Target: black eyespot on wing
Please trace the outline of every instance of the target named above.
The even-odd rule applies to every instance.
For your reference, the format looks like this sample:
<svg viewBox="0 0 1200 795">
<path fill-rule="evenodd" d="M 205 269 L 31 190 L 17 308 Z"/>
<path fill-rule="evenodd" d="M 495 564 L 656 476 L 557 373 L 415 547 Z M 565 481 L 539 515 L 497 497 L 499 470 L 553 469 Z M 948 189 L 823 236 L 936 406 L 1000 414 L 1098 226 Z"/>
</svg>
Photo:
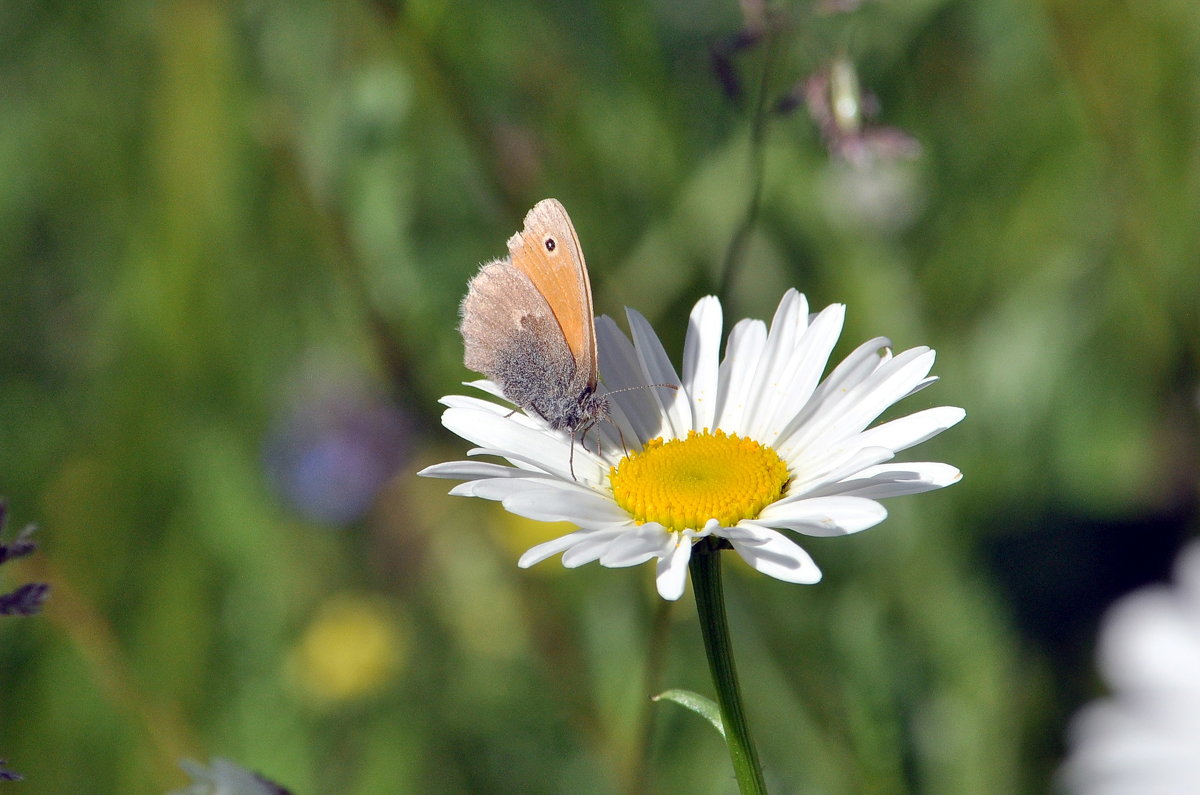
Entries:
<svg viewBox="0 0 1200 795">
<path fill-rule="evenodd" d="M 555 251 L 557 247 L 557 243 L 554 237 L 549 236 L 544 239 L 544 245 L 547 251 L 551 253 Z"/>
</svg>

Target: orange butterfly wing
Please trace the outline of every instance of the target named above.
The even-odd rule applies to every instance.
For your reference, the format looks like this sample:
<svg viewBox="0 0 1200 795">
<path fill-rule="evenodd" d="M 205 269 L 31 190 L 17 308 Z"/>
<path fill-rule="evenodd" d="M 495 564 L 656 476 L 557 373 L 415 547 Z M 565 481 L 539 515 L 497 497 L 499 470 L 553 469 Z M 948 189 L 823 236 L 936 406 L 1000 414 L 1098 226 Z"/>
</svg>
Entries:
<svg viewBox="0 0 1200 795">
<path fill-rule="evenodd" d="M 512 264 L 526 275 L 547 301 L 562 331 L 576 364 L 576 382 L 586 373 L 587 385 L 594 388 L 597 382 L 597 352 L 594 327 L 594 314 L 589 275 L 576 232 L 564 207 L 556 199 L 545 199 L 533 207 L 524 218 L 524 229 L 507 240 Z"/>
</svg>

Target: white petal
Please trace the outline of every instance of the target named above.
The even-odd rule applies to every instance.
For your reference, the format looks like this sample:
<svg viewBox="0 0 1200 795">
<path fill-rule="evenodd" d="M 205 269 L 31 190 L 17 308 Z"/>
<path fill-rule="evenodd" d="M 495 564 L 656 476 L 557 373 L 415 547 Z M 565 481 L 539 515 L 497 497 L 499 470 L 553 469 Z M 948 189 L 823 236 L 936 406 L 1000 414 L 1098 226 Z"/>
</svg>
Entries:
<svg viewBox="0 0 1200 795">
<path fill-rule="evenodd" d="M 678 600 L 682 596 L 685 587 L 692 548 L 692 541 L 688 538 L 679 538 L 674 547 L 668 555 L 660 559 L 656 567 L 656 582 L 658 591 L 661 597 L 670 601 Z"/>
<path fill-rule="evenodd" d="M 471 387 L 492 395 L 503 400 L 507 400 L 504 395 L 499 385 L 489 379 L 480 379 L 475 381 L 463 382 L 464 385 Z"/>
<path fill-rule="evenodd" d="M 618 434 L 620 443 L 639 447 L 650 439 L 664 435 L 670 438 L 672 431 L 665 417 L 664 400 L 668 403 L 677 399 L 677 394 L 683 391 L 664 388 L 658 384 L 680 384 L 677 377 L 656 380 L 650 379 L 640 353 L 610 318 L 603 316 L 597 319 L 598 342 L 605 379 L 605 392 L 610 402 L 611 413 L 622 433 Z"/>
<path fill-rule="evenodd" d="M 960 470 L 947 464 L 934 462 L 902 462 L 866 468 L 853 478 L 826 485 L 813 491 L 811 496 L 828 495 L 853 496 L 874 499 L 881 499 L 919 493 L 939 489 L 957 482 L 961 477 Z"/>
<path fill-rule="evenodd" d="M 807 327 L 808 319 L 808 305 L 805 296 L 790 288 L 781 301 L 771 322 L 763 354 L 753 377 L 752 389 L 744 422 L 747 434 L 756 439 L 764 440 L 768 429 L 769 419 L 774 410 L 777 393 L 784 378 L 791 375 L 781 372 L 795 347 L 796 341 Z"/>
<path fill-rule="evenodd" d="M 868 340 L 860 344 L 841 362 L 833 370 L 821 386 L 821 391 L 829 394 L 825 396 L 843 395 L 866 379 L 885 362 L 891 359 L 889 350 L 892 343 L 887 337 L 880 336 Z"/>
<path fill-rule="evenodd" d="M 627 308 L 626 313 L 635 349 L 642 367 L 646 384 L 674 384 L 682 386 L 682 382 L 664 349 L 661 342 L 646 319 L 633 309 Z M 665 418 L 664 431 L 669 432 L 674 439 L 685 435 L 692 427 L 691 409 L 685 388 L 673 391 L 664 389 L 649 389 L 645 391 L 653 394 L 663 408 Z"/>
<path fill-rule="evenodd" d="M 797 459 L 803 467 L 803 450 L 821 450 L 861 431 L 897 400 L 903 397 L 915 383 L 924 378 L 934 361 L 934 352 L 926 348 L 915 348 L 904 352 L 883 363 L 865 380 L 836 401 L 830 400 L 809 420 L 804 429 L 792 436 L 780 450 L 790 460 Z"/>
<path fill-rule="evenodd" d="M 480 410 L 452 407 L 443 412 L 442 423 L 448 430 L 481 447 L 503 450 L 520 451 L 534 461 L 550 462 L 551 466 L 557 467 L 566 462 L 570 452 L 570 439 L 565 435 L 530 426 L 520 420 L 528 419 L 516 416 L 510 418 Z"/>
<path fill-rule="evenodd" d="M 598 349 L 605 390 L 609 397 L 611 412 L 623 434 L 627 434 L 626 443 L 638 446 L 663 433 L 662 411 L 653 389 L 647 385 L 637 353 L 629 339 L 620 331 L 613 320 L 605 315 L 596 319 Z"/>
<path fill-rule="evenodd" d="M 722 532 L 740 556 L 757 571 L 787 582 L 803 584 L 813 584 L 821 580 L 821 572 L 807 552 L 783 535 L 771 529 L 760 527 L 743 527 L 729 528 Z"/>
<path fill-rule="evenodd" d="M 913 414 L 884 423 L 861 433 L 856 441 L 866 446 L 881 446 L 899 452 L 929 439 L 961 421 L 965 416 L 965 412 L 962 408 L 943 406 L 920 411 Z"/>
<path fill-rule="evenodd" d="M 626 567 L 640 564 L 657 557 L 662 557 L 669 554 L 673 545 L 673 536 L 658 523 L 648 523 L 641 525 L 636 525 L 630 522 L 621 538 L 610 546 L 600 558 L 601 565 L 612 568 Z"/>
<path fill-rule="evenodd" d="M 726 345 L 725 356 L 720 365 L 720 380 L 721 388 L 716 415 L 716 426 L 730 432 L 745 433 L 745 419 L 748 408 L 748 403 L 753 385 L 752 380 L 761 359 L 766 343 L 767 330 L 765 324 L 760 320 L 745 319 L 735 324 L 730 333 Z"/>
<path fill-rule="evenodd" d="M 611 545 L 619 542 L 620 538 L 627 532 L 627 528 L 623 526 L 616 526 L 602 529 L 579 541 L 563 553 L 562 564 L 568 568 L 575 568 L 598 560 Z"/>
<path fill-rule="evenodd" d="M 546 542 L 541 543 L 529 549 L 520 558 L 517 565 L 521 568 L 527 568 L 559 553 L 567 550 L 591 536 L 606 532 L 603 530 L 579 530 Z"/>
<path fill-rule="evenodd" d="M 809 462 L 796 476 L 788 488 L 789 496 L 779 501 L 785 503 L 808 498 L 832 484 L 856 475 L 865 469 L 890 460 L 894 456 L 890 449 L 882 447 L 870 447 L 857 450 L 848 447 L 827 451 L 828 455 L 819 462 Z"/>
<path fill-rule="evenodd" d="M 825 537 L 851 534 L 871 527 L 886 519 L 887 512 L 882 505 L 872 500 L 857 497 L 827 496 L 785 503 L 781 502 L 767 506 L 756 519 L 742 521 L 742 525 L 793 530 L 809 536 Z"/>
<path fill-rule="evenodd" d="M 592 527 L 629 521 L 629 517 L 612 499 L 583 488 L 571 489 L 551 488 L 521 490 L 504 498 L 502 502 L 504 508 L 512 513 L 539 521 L 570 521 L 582 527 Z"/>
<path fill-rule="evenodd" d="M 772 355 L 764 356 L 764 363 L 768 363 L 769 371 L 765 373 L 760 369 L 758 382 L 761 395 L 752 418 L 747 418 L 753 437 L 767 444 L 773 444 L 805 404 L 817 386 L 844 322 L 845 306 L 833 305 L 812 317 L 813 325 L 800 326 L 799 333 L 790 340 L 782 340 L 788 347 Z"/>
<path fill-rule="evenodd" d="M 812 423 L 814 417 L 829 405 L 841 400 L 854 388 L 876 371 L 881 364 L 891 358 L 886 350 L 890 343 L 886 337 L 877 337 L 861 344 L 836 366 L 827 378 L 819 384 L 809 399 L 780 433 L 775 444 L 779 447 L 796 445 L 792 436 Z"/>
<path fill-rule="evenodd" d="M 485 478 L 523 477 L 527 475 L 525 471 L 494 463 L 478 461 L 454 461 L 436 464 L 425 468 L 417 472 L 417 476 L 466 480 Z"/>
<path fill-rule="evenodd" d="M 460 408 L 473 409 L 501 416 L 507 416 L 511 415 L 519 417 L 524 416 L 519 409 L 515 409 L 511 404 L 507 405 L 498 404 L 493 401 L 487 400 L 473 396 L 461 395 L 448 395 L 442 397 L 439 402 L 451 408 Z"/>
<path fill-rule="evenodd" d="M 858 394 L 848 395 L 848 402 L 853 402 L 856 397 L 864 406 L 859 410 L 871 418 L 864 421 L 863 427 L 894 403 L 904 398 L 921 385 L 931 383 L 927 377 L 935 361 L 936 353 L 928 347 L 920 346 L 900 352 L 883 364 L 857 388 Z"/>
<path fill-rule="evenodd" d="M 774 444 L 815 391 L 844 325 L 845 306 L 835 303 L 816 315 L 781 368 L 778 378 L 774 380 L 775 388 L 774 405 L 769 408 L 769 416 L 763 418 L 762 435 L 755 437 L 765 444 Z"/>
<path fill-rule="evenodd" d="M 543 460 L 539 460 L 514 451 L 480 447 L 469 449 L 468 454 L 473 456 L 484 455 L 504 458 L 521 472 L 530 475 L 535 472 L 562 481 L 587 485 L 593 488 L 601 488 L 605 482 L 611 465 L 608 460 L 597 456 L 581 442 L 576 442 L 568 453 L 566 463 L 561 466 L 556 466 Z M 575 471 L 572 476 L 572 464 Z"/>
<path fill-rule="evenodd" d="M 642 376 L 633 346 L 626 335 L 622 333 L 613 319 L 605 314 L 596 318 L 596 330 L 600 370 L 605 382 L 612 388 L 624 388 L 643 384 Z"/>
<path fill-rule="evenodd" d="M 501 416 L 490 412 L 464 408 L 449 408 L 442 414 L 442 422 L 445 427 L 463 438 L 473 442 L 490 453 L 496 452 L 515 461 L 522 461 L 528 466 L 556 475 L 563 479 L 572 479 L 571 471 L 572 465 L 577 476 L 593 483 L 602 482 L 610 464 L 573 440 L 568 434 L 549 430 L 540 420 L 539 427 L 530 427 L 531 420 L 523 415 Z"/>
<path fill-rule="evenodd" d="M 714 296 L 708 296 L 697 302 L 690 315 L 683 356 L 683 381 L 691 402 L 694 429 L 713 428 L 719 387 L 719 356 L 722 326 L 722 312 L 719 300 Z"/>
<path fill-rule="evenodd" d="M 938 381 L 940 377 L 934 376 L 929 376 L 916 383 L 909 391 L 898 399 L 902 399 L 912 395 L 920 391 Z"/>
<path fill-rule="evenodd" d="M 461 483 L 451 490 L 450 494 L 457 496 L 468 496 L 497 501 L 501 501 L 515 494 L 552 488 L 567 484 L 558 479 L 546 477 L 521 477 L 517 478 L 486 478 Z"/>
</svg>

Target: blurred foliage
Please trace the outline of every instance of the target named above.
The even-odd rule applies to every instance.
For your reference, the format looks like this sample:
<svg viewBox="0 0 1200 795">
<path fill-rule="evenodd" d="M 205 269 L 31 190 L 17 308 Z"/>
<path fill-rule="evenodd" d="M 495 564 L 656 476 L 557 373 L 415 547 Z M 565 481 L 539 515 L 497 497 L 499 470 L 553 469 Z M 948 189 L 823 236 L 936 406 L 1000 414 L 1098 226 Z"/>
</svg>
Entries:
<svg viewBox="0 0 1200 795">
<path fill-rule="evenodd" d="M 710 693 L 690 603 L 659 607 L 648 570 L 515 568 L 518 551 L 552 533 L 412 476 L 421 465 L 463 456 L 464 444 L 439 428 L 437 399 L 465 379 L 455 307 L 477 263 L 496 256 L 533 202 L 553 194 L 569 207 L 587 252 L 600 313 L 637 307 L 679 353 L 688 307 L 705 292 L 722 290 L 728 319 L 769 315 L 786 286 L 850 308 L 842 354 L 871 335 L 938 348 L 941 383 L 900 408 L 964 405 L 968 421 L 917 453 L 961 466 L 966 479 L 951 490 L 891 504 L 892 518 L 861 537 L 805 542 L 827 577 L 815 588 L 730 576 L 735 648 L 769 781 L 778 792 L 1010 792 L 1041 789 L 1060 757 L 1063 721 L 1092 689 L 1089 648 L 1097 612 L 1119 592 L 1166 573 L 1170 555 L 1196 528 L 1200 311 L 1200 7 L 1188 0 L 854 3 L 620 2 L 240 2 L 7 3 L 0 6 L 0 479 L 16 527 L 37 521 L 42 551 L 5 569 L 0 591 L 35 578 L 54 585 L 44 616 L 0 621 L 0 749 L 31 792 L 160 792 L 185 785 L 179 759 L 226 757 L 300 792 L 732 792 L 722 740 L 696 716 L 646 696 L 673 686 Z M 874 125 L 900 128 L 921 144 L 920 157 L 844 162 L 795 96 L 806 79 L 841 58 L 880 105 Z"/>
</svg>

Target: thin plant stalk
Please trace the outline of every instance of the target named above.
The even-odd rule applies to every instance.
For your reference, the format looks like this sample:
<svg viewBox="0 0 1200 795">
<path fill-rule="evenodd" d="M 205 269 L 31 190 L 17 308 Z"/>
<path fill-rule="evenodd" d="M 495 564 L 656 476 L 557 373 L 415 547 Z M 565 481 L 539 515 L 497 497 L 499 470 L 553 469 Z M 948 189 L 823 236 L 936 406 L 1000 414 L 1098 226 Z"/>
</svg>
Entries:
<svg viewBox="0 0 1200 795">
<path fill-rule="evenodd" d="M 768 115 L 767 99 L 774 56 L 775 44 L 772 36 L 768 34 L 766 46 L 752 111 L 750 137 L 750 194 L 744 216 L 732 236 L 723 261 L 717 292 L 722 300 L 727 300 L 736 270 L 742 264 L 751 233 L 757 221 L 761 206 L 765 177 L 766 138 Z"/>
</svg>

